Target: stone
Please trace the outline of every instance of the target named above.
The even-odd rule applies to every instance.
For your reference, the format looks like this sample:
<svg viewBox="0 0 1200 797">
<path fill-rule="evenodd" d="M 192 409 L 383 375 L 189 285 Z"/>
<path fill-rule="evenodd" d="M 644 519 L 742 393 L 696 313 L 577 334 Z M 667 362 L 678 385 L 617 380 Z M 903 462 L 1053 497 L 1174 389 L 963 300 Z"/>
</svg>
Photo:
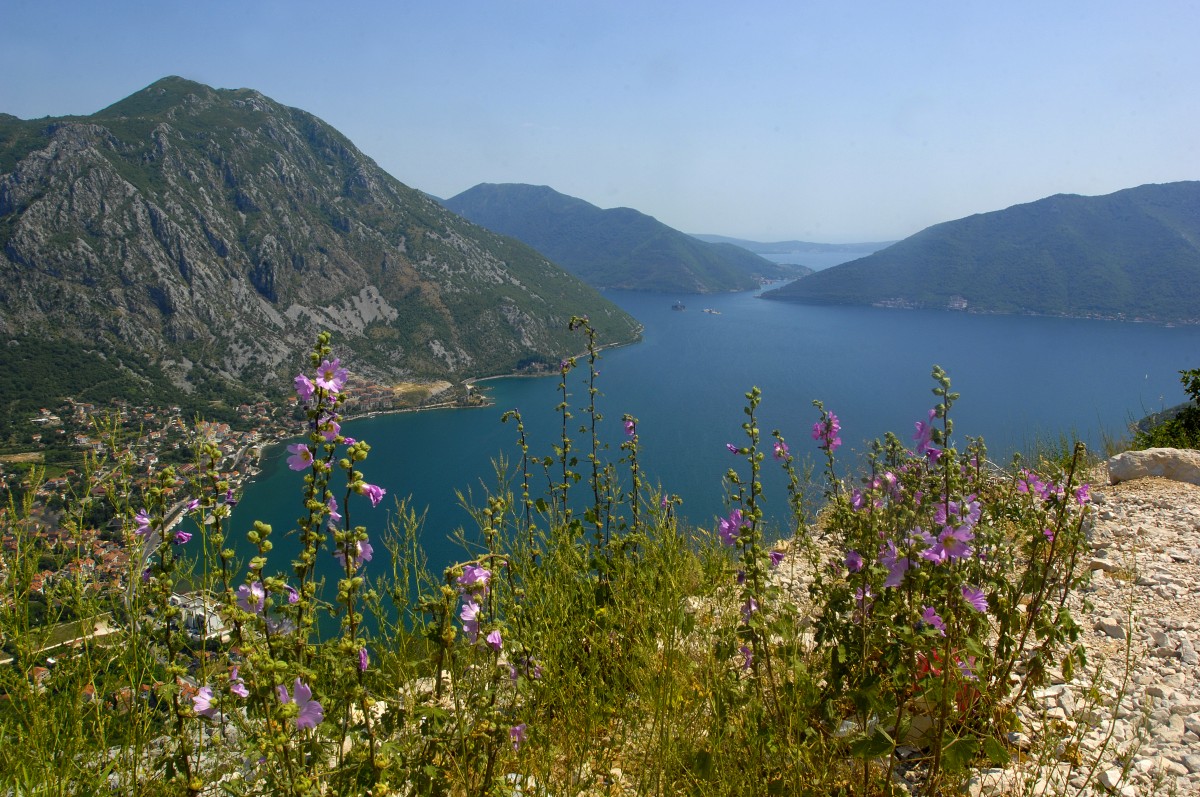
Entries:
<svg viewBox="0 0 1200 797">
<path fill-rule="evenodd" d="M 1111 484 L 1147 477 L 1158 477 L 1200 485 L 1200 451 L 1188 449 L 1160 448 L 1153 448 L 1142 451 L 1130 451 L 1119 454 L 1108 460 L 1109 479 Z"/>
</svg>

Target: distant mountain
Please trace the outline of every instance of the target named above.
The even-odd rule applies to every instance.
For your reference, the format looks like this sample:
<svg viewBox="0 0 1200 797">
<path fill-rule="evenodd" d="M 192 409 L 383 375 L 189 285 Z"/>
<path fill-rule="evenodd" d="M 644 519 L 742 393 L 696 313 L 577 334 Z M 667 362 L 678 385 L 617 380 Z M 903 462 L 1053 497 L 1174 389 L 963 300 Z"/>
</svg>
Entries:
<svg viewBox="0 0 1200 797">
<path fill-rule="evenodd" d="M 834 267 L 764 294 L 764 298 L 821 303 L 874 304 L 884 306 L 954 309 L 990 313 L 1016 313 L 1137 320 L 1165 323 L 1200 322 L 1200 181 L 1136 187 L 1100 197 L 1061 195 L 936 225 L 869 256 Z"/>
<path fill-rule="evenodd" d="M 566 327 L 572 314 L 587 314 L 605 343 L 633 340 L 638 324 L 586 285 L 523 244 L 476 227 L 384 172 L 339 132 L 303 110 L 285 107 L 251 89 L 219 90 L 171 76 L 93 115 L 22 121 L 8 114 L 0 118 L 0 344 L 61 339 L 95 351 L 112 365 L 114 376 L 163 379 L 185 391 L 213 382 L 255 390 L 284 385 L 321 328 L 333 331 L 337 348 L 361 372 L 383 379 L 483 376 L 555 364 L 582 344 Z"/>
<path fill-rule="evenodd" d="M 735 245 L 758 254 L 784 255 L 789 254 L 828 254 L 846 252 L 874 252 L 891 245 L 894 241 L 880 242 L 845 243 L 839 244 L 809 242 L 794 240 L 774 242 L 762 242 L 709 234 L 692 234 L 699 240 L 712 243 L 726 243 Z"/>
<path fill-rule="evenodd" d="M 565 195 L 548 187 L 519 184 L 481 184 L 443 202 L 447 208 L 484 227 L 519 239 L 594 286 L 669 292 L 706 293 L 753 289 L 763 280 L 797 276 L 797 272 L 731 245 L 706 243 L 671 228 L 649 216 L 629 208 L 601 209 L 583 200 Z"/>
</svg>

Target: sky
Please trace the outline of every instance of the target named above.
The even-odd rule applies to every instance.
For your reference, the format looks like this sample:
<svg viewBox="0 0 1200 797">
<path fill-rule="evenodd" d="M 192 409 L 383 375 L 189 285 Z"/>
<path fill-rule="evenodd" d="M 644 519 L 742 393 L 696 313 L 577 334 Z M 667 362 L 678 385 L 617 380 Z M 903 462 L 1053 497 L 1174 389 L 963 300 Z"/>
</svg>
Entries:
<svg viewBox="0 0 1200 797">
<path fill-rule="evenodd" d="M 482 182 L 540 184 L 603 207 L 631 206 L 685 232 L 718 234 L 761 241 L 894 241 L 941 222 L 1062 193 L 1097 195 L 1148 183 L 1200 179 L 1200 3 L 1178 2 L 916 0 L 908 2 L 533 0 L 327 2 L 250 0 L 192 2 L 0 0 L 0 110 L 22 118 L 93 113 L 170 74 L 221 88 L 250 88 L 325 119 L 401 182 L 446 198 Z"/>
</svg>

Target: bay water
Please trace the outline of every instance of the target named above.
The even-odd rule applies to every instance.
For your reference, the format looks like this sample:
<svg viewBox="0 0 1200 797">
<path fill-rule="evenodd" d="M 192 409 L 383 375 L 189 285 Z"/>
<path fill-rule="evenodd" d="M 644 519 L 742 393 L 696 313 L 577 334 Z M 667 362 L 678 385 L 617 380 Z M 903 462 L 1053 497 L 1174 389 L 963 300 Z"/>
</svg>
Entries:
<svg viewBox="0 0 1200 797">
<path fill-rule="evenodd" d="M 700 297 L 608 291 L 607 296 L 646 326 L 641 343 L 601 352 L 597 400 L 608 458 L 619 459 L 623 413 L 637 417 L 642 471 L 650 482 L 683 499 L 680 514 L 708 530 L 725 511 L 722 475 L 733 466 L 745 473 L 745 461 L 727 451 L 726 444 L 744 445 L 744 394 L 754 385 L 763 390 L 758 422 L 764 436 L 779 428 L 798 459 L 819 457 L 810 433 L 818 414 L 810 402 L 818 398 L 842 420 L 840 468 L 848 474 L 871 441 L 893 430 L 905 443 L 933 405 L 931 366 L 943 366 L 961 397 L 953 409 L 956 438 L 984 436 L 992 460 L 1006 464 L 1012 454 L 1066 434 L 1101 450 L 1106 438 L 1125 438 L 1130 421 L 1185 399 L 1177 371 L 1200 365 L 1200 327 L 1166 327 L 1106 321 L 806 305 L 764 300 L 755 292 Z M 496 484 L 495 463 L 507 456 L 510 470 L 520 462 L 515 424 L 499 422 L 505 410 L 520 409 L 534 456 L 549 456 L 560 435 L 558 377 L 486 380 L 494 406 L 383 415 L 345 423 L 343 433 L 371 443 L 371 455 L 362 467 L 366 480 L 388 490 L 384 502 L 374 510 L 360 497 L 353 507 L 353 522 L 367 525 L 373 537 L 384 528 L 395 497 L 407 497 L 426 514 L 422 538 L 435 573 L 464 554 L 450 540 L 455 529 L 475 530 L 456 494 L 469 495 L 476 506 Z M 255 518 L 272 524 L 276 532 L 273 561 L 282 573 L 297 549 L 293 530 L 300 507 L 302 475 L 286 469 L 282 444 L 265 452 L 263 473 L 247 487 L 233 517 L 232 533 L 240 539 Z M 573 417 L 568 428 L 583 464 L 588 437 L 578 431 L 587 397 L 583 361 L 569 379 Z M 787 535 L 784 480 L 768 456 L 765 483 L 768 517 Z M 335 579 L 331 555 L 325 576 Z"/>
</svg>

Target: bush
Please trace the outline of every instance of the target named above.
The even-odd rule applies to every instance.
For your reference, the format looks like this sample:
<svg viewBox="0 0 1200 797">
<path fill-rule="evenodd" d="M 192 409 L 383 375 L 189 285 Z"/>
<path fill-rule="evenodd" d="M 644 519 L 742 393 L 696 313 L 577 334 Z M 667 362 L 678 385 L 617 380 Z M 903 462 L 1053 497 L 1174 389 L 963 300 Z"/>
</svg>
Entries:
<svg viewBox="0 0 1200 797">
<path fill-rule="evenodd" d="M 276 794 L 554 794 L 627 789 L 639 794 L 883 794 L 902 765 L 923 794 L 954 793 L 972 766 L 1005 763 L 1016 707 L 1055 664 L 1068 676 L 1086 661 L 1065 598 L 1080 585 L 1089 489 L 1078 481 L 1079 449 L 1055 475 L 989 467 L 981 440 L 954 446 L 950 381 L 934 368 L 936 402 L 908 448 L 892 435 L 872 448 L 861 479 L 838 476 L 839 419 L 819 404 L 811 435 L 824 461 L 824 503 L 815 517 L 805 499 L 807 483 L 782 432 L 763 437 L 757 424 L 758 389 L 747 392 L 746 418 L 727 478 L 729 513 L 713 531 L 678 523 L 678 498 L 648 488 L 638 462 L 641 430 L 636 417 L 622 416 L 625 435 L 615 462 L 600 442 L 595 337 L 585 318 L 570 326 L 586 337 L 587 356 L 560 364 L 562 438 L 545 457 L 530 452 L 519 412 L 504 415 L 515 427 L 520 458 L 497 466 L 496 486 L 473 507 L 478 534 L 462 534 L 463 561 L 430 574 L 420 547 L 420 517 L 402 501 L 389 528 L 370 535 L 359 514 L 384 496 L 361 472 L 370 447 L 340 433 L 346 375 L 322 336 L 295 388 L 305 408 L 307 439 L 290 447 L 289 466 L 306 474 L 296 532 L 304 545 L 287 578 L 267 574 L 275 530 L 258 522 L 246 535 L 257 552 L 241 571 L 227 542 L 233 493 L 218 474 L 219 451 L 200 442 L 195 482 L 185 483 L 167 466 L 135 503 L 120 453 L 90 472 L 107 489 L 134 556 L 114 635 L 88 638 L 47 675 L 37 672 L 48 638 L 30 622 L 30 562 L 8 553 L 0 632 L 16 653 L 0 707 L 0 770 L 21 793 Z M 791 547 L 767 544 L 761 474 L 769 462 L 787 472 Z M 80 582 L 57 585 L 49 598 L 83 617 L 99 617 L 104 603 Z M 569 379 L 582 366 L 587 391 L 581 424 L 573 418 Z M 336 556 L 342 572 L 328 592 L 315 576 L 317 560 Z M 175 594 L 185 578 L 199 587 L 190 597 Z M 166 519 L 182 508 L 185 524 L 167 529 Z"/>
</svg>

